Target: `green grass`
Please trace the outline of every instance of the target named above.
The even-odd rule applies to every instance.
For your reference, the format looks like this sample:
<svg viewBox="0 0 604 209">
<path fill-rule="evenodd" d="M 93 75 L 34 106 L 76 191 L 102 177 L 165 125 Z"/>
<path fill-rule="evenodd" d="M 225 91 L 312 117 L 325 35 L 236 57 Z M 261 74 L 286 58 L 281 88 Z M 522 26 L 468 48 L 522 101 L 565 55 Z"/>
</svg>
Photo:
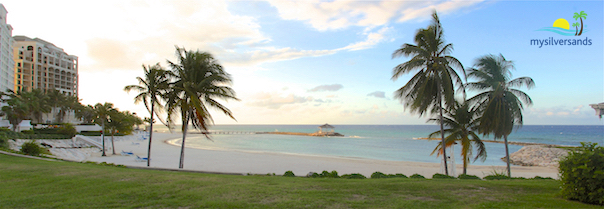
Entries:
<svg viewBox="0 0 604 209">
<path fill-rule="evenodd" d="M 599 208 L 599 207 L 566 200 L 559 197 L 559 182 L 555 180 L 502 180 L 416 179 L 395 178 L 377 179 L 291 178 L 276 176 L 238 176 L 166 171 L 144 170 L 68 162 L 52 162 L 4 155 L 0 154 L 0 207 L 5 208 Z"/>
</svg>

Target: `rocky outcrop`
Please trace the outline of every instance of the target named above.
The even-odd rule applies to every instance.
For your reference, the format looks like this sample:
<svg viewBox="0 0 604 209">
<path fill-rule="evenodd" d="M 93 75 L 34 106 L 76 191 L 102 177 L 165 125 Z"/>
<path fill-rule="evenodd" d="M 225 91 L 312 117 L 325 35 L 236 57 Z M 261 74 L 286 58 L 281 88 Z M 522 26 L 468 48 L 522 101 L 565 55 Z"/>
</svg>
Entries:
<svg viewBox="0 0 604 209">
<path fill-rule="evenodd" d="M 557 167 L 560 159 L 568 155 L 568 150 L 552 147 L 533 145 L 529 146 L 525 146 L 518 151 L 510 154 L 510 163 L 515 165 L 532 166 Z M 505 157 L 501 159 L 505 161 Z"/>
</svg>

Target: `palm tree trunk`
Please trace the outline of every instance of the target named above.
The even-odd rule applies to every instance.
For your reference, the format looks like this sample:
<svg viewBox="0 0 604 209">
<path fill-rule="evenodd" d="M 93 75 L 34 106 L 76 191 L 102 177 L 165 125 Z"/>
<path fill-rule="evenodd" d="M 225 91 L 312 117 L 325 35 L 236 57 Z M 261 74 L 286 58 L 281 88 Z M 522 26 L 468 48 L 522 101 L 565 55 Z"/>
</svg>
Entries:
<svg viewBox="0 0 604 209">
<path fill-rule="evenodd" d="M 105 149 L 105 141 L 104 137 L 105 129 L 104 121 L 102 121 L 102 128 L 101 132 L 102 140 L 102 147 L 103 145 L 102 152 L 102 156 L 106 156 Z"/>
<path fill-rule="evenodd" d="M 114 143 L 114 133 L 112 130 L 111 135 L 111 139 L 112 145 L 113 155 L 116 155 Z"/>
<path fill-rule="evenodd" d="M 508 177 L 512 178 L 511 177 L 510 162 L 509 156 L 509 152 L 508 145 L 507 135 L 504 135 L 504 139 L 506 155 L 507 169 Z"/>
<path fill-rule="evenodd" d="M 181 170 L 184 166 L 184 160 L 185 142 L 187 132 L 188 124 L 189 121 L 187 117 L 185 124 L 184 122 L 182 130 L 183 130 L 183 135 L 181 149 L 181 153 L 180 158 L 179 167 Z"/>
<path fill-rule="evenodd" d="M 153 129 L 154 110 L 154 102 L 156 101 L 152 101 L 151 108 L 150 124 L 149 135 L 148 155 L 147 158 L 147 165 L 149 168 L 150 164 L 150 157 L 152 137 Z"/>
<path fill-rule="evenodd" d="M 583 31 L 583 22 L 581 17 L 580 19 L 581 23 L 581 27 L 580 31 L 578 35 L 579 37 L 582 33 Z"/>
<path fill-rule="evenodd" d="M 445 174 L 448 175 L 449 175 L 447 163 L 446 146 L 444 134 L 444 130 L 443 121 L 444 121 L 443 117 L 442 98 L 440 91 L 438 100 L 440 113 L 440 126 L 441 136 L 441 140 L 443 147 L 443 154 L 444 164 Z"/>
</svg>

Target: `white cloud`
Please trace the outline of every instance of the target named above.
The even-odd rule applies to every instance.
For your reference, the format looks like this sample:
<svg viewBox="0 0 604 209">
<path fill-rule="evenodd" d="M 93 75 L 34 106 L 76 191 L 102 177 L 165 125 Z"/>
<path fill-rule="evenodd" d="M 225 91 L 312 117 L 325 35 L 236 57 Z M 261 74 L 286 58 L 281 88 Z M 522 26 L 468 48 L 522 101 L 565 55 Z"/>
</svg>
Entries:
<svg viewBox="0 0 604 209">
<path fill-rule="evenodd" d="M 381 91 L 377 91 L 367 94 L 367 96 L 372 96 L 378 98 L 385 98 L 385 92 Z"/>
<path fill-rule="evenodd" d="M 337 91 L 344 87 L 340 84 L 334 84 L 330 85 L 321 85 L 313 88 L 307 91 L 310 92 L 314 92 L 331 91 Z"/>
<path fill-rule="evenodd" d="M 284 96 L 278 93 L 272 93 L 262 92 L 256 94 L 252 96 L 252 100 L 248 102 L 251 105 L 260 107 L 264 107 L 272 109 L 278 109 L 285 105 L 304 103 L 308 102 L 313 101 L 313 97 L 308 97 L 298 96 L 293 94 L 289 94 Z"/>
</svg>

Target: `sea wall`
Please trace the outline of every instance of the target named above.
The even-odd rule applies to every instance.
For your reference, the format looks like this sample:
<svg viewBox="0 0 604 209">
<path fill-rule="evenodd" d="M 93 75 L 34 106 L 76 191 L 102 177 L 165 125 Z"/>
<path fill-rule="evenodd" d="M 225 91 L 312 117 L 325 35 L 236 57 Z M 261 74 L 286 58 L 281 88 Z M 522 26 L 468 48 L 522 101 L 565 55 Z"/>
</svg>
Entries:
<svg viewBox="0 0 604 209">
<path fill-rule="evenodd" d="M 552 147 L 536 145 L 530 145 L 522 148 L 518 151 L 510 154 L 510 163 L 516 165 L 531 166 L 557 167 L 560 159 L 568 155 L 568 150 Z M 505 161 L 505 157 L 501 159 Z"/>
</svg>

